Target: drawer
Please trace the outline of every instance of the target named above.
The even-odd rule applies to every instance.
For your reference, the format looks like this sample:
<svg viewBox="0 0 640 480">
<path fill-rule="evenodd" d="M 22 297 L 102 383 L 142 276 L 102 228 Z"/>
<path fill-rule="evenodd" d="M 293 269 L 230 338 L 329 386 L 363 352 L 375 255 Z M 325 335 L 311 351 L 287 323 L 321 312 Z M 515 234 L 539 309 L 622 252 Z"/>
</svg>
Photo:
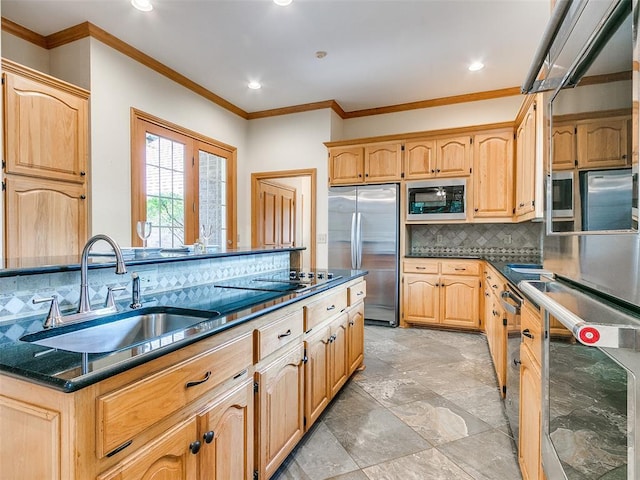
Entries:
<svg viewBox="0 0 640 480">
<path fill-rule="evenodd" d="M 338 291 L 332 292 L 318 300 L 304 307 L 304 331 L 307 332 L 324 321 L 346 309 L 347 305 L 347 289 L 338 287 Z"/>
<path fill-rule="evenodd" d="M 541 355 L 543 328 L 540 313 L 538 310 L 527 302 L 524 302 L 521 308 L 521 322 L 522 344 L 527 346 L 532 354 L 533 357 L 540 367 L 541 363 Z"/>
<path fill-rule="evenodd" d="M 302 309 L 255 330 L 254 331 L 255 343 L 256 347 L 255 356 L 255 363 L 266 357 L 280 348 L 299 338 L 303 333 L 303 312 Z"/>
<path fill-rule="evenodd" d="M 119 389 L 97 397 L 97 453 L 100 458 L 127 442 L 153 424 L 172 414 L 226 380 L 246 369 L 253 363 L 253 336 L 249 333 L 207 352 Z"/>
<path fill-rule="evenodd" d="M 439 260 L 410 259 L 403 262 L 403 271 L 407 273 L 420 273 L 437 274 L 439 271 Z"/>
<path fill-rule="evenodd" d="M 360 301 L 364 300 L 366 296 L 366 281 L 362 281 L 350 287 L 348 287 L 347 291 L 348 305 L 350 306 L 355 304 Z"/>
<path fill-rule="evenodd" d="M 480 262 L 472 260 L 470 261 L 452 261 L 449 260 L 441 262 L 441 274 L 458 275 L 469 275 L 478 276 L 480 273 Z"/>
</svg>

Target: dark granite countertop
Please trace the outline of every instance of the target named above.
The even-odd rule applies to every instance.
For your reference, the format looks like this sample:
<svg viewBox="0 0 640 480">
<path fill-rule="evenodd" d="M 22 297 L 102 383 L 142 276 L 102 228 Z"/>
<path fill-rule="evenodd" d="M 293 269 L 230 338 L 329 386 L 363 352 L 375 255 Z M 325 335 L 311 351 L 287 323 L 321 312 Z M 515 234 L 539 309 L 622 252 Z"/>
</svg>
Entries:
<svg viewBox="0 0 640 480">
<path fill-rule="evenodd" d="M 223 314 L 185 329 L 171 332 L 161 337 L 116 352 L 96 354 L 82 354 L 53 349 L 18 340 L 4 345 L 0 349 L 0 371 L 15 377 L 41 384 L 66 392 L 72 392 L 216 334 L 347 282 L 367 274 L 365 270 L 333 270 L 336 278 L 315 288 L 291 293 L 269 292 L 253 290 L 240 290 L 204 285 L 157 295 L 153 298 L 145 298 L 148 305 L 179 307 L 208 312 L 219 312 Z M 81 368 L 84 360 L 89 366 L 88 372 L 83 374 Z"/>
</svg>

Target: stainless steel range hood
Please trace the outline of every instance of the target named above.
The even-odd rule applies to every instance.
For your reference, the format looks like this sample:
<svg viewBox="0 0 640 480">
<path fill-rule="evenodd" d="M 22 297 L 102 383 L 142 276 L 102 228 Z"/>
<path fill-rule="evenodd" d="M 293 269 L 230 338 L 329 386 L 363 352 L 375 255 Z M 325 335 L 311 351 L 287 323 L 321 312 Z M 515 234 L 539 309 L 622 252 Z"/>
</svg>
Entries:
<svg viewBox="0 0 640 480">
<path fill-rule="evenodd" d="M 631 0 L 604 0 L 600 1 L 576 0 L 558 0 L 555 7 L 531 66 L 523 84 L 521 90 L 525 94 L 576 86 L 604 46 L 631 11 Z"/>
</svg>

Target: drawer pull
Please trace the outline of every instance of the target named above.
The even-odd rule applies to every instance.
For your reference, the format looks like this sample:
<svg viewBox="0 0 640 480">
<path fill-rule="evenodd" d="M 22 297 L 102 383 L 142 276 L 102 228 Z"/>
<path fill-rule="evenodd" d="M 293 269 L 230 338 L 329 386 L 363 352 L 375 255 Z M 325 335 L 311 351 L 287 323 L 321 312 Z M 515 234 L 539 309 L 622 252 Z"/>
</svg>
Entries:
<svg viewBox="0 0 640 480">
<path fill-rule="evenodd" d="M 533 340 L 534 336 L 530 331 L 529 329 L 526 329 L 522 331 L 522 335 Z"/>
<path fill-rule="evenodd" d="M 328 311 L 330 311 L 335 309 L 336 308 L 335 304 L 333 304 L 325 309 Z"/>
<path fill-rule="evenodd" d="M 208 381 L 211 375 L 211 371 L 207 371 L 203 379 L 194 381 L 190 381 L 185 384 L 185 388 L 188 388 L 193 387 L 199 385 Z"/>
<path fill-rule="evenodd" d="M 240 372 L 233 377 L 233 380 L 235 380 L 239 378 L 245 374 L 247 373 L 247 369 L 245 369 Z"/>
<path fill-rule="evenodd" d="M 423 266 L 416 266 L 416 268 L 415 266 L 416 270 L 424 270 L 427 268 Z"/>
<path fill-rule="evenodd" d="M 453 270 L 458 271 L 466 271 L 466 268 L 456 268 Z"/>
<path fill-rule="evenodd" d="M 205 433 L 204 432 L 203 439 L 205 442 L 205 443 L 209 444 L 213 441 L 214 437 L 214 431 L 209 431 Z"/>
<path fill-rule="evenodd" d="M 498 286 L 494 284 L 493 286 L 492 284 L 492 288 L 494 289 L 497 289 L 498 287 Z"/>
<path fill-rule="evenodd" d="M 197 454 L 199 451 L 201 447 L 201 442 L 198 440 L 196 440 L 189 445 L 189 450 L 190 450 L 192 454 Z"/>
<path fill-rule="evenodd" d="M 290 336 L 292 333 L 290 329 L 288 329 L 286 333 L 280 334 L 278 334 L 277 338 L 279 339 Z"/>
<path fill-rule="evenodd" d="M 123 450 L 132 444 L 132 440 L 130 440 L 106 454 L 106 457 L 111 457 L 115 455 Z"/>
<path fill-rule="evenodd" d="M 363 291 L 359 291 L 356 295 L 356 296 L 360 296 L 364 294 L 364 293 Z"/>
</svg>

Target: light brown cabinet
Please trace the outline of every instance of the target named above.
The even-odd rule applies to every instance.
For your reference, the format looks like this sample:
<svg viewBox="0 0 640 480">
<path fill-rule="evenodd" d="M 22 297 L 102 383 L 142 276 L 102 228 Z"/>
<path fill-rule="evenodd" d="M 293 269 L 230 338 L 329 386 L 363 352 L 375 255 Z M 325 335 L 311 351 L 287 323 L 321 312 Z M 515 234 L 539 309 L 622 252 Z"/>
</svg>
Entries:
<svg viewBox="0 0 640 480">
<path fill-rule="evenodd" d="M 629 119 L 625 118 L 605 118 L 577 124 L 577 147 L 578 169 L 591 169 L 613 167 L 624 167 L 630 165 L 630 144 L 627 131 Z"/>
<path fill-rule="evenodd" d="M 369 183 L 377 183 L 395 181 L 400 181 L 402 174 L 402 144 L 398 142 L 370 144 L 364 146 L 342 147 L 334 147 L 329 149 L 329 184 L 334 185 L 343 185 Z"/>
<path fill-rule="evenodd" d="M 474 218 L 499 218 L 512 217 L 514 210 L 513 204 L 514 200 L 513 189 L 513 131 L 508 129 L 474 135 L 473 152 L 473 196 Z"/>
<path fill-rule="evenodd" d="M 18 258 L 67 255 L 79 255 L 86 239 L 88 219 L 86 180 L 88 160 L 88 92 L 74 86 L 7 60 L 3 60 L 4 130 L 5 181 L 6 186 L 5 205 L 6 258 Z"/>
<path fill-rule="evenodd" d="M 256 465 L 258 473 L 258 478 L 270 478 L 282 462 L 302 437 L 304 432 L 304 349 L 302 342 L 293 346 L 272 362 L 256 371 L 255 375 L 258 391 L 256 398 L 256 428 L 257 440 Z"/>
<path fill-rule="evenodd" d="M 348 375 L 350 375 L 362 365 L 364 358 L 364 303 L 360 302 L 359 304 L 349 309 L 348 316 Z"/>
<path fill-rule="evenodd" d="M 466 135 L 450 138 L 441 138 L 407 142 L 405 146 L 405 178 L 409 180 L 439 177 L 455 177 L 468 176 L 471 171 L 471 137 Z"/>
<path fill-rule="evenodd" d="M 434 261 L 406 260 L 403 267 L 404 272 L 402 282 L 403 291 L 402 298 L 402 324 L 427 324 L 456 327 L 468 329 L 476 329 L 480 328 L 479 307 L 479 300 L 480 282 L 478 277 L 479 273 L 479 262 L 471 261 Z"/>
<path fill-rule="evenodd" d="M 499 389 L 503 397 L 505 393 L 507 369 L 507 345 L 508 329 L 506 315 L 501 300 L 501 292 L 505 290 L 505 284 L 503 279 L 492 268 L 486 267 L 484 274 L 484 287 L 483 291 L 484 299 L 484 327 L 487 337 L 490 354 L 492 358 Z"/>
<path fill-rule="evenodd" d="M 577 158 L 575 138 L 576 134 L 576 125 L 572 124 L 552 126 L 552 140 L 551 144 L 552 148 L 551 152 L 552 158 L 552 168 L 554 171 L 559 170 L 570 170 L 577 166 Z"/>
<path fill-rule="evenodd" d="M 516 130 L 516 164 L 515 187 L 515 214 L 518 219 L 526 219 L 531 218 L 530 213 L 535 211 L 536 153 L 536 104 L 534 101 L 529 107 Z"/>
</svg>

